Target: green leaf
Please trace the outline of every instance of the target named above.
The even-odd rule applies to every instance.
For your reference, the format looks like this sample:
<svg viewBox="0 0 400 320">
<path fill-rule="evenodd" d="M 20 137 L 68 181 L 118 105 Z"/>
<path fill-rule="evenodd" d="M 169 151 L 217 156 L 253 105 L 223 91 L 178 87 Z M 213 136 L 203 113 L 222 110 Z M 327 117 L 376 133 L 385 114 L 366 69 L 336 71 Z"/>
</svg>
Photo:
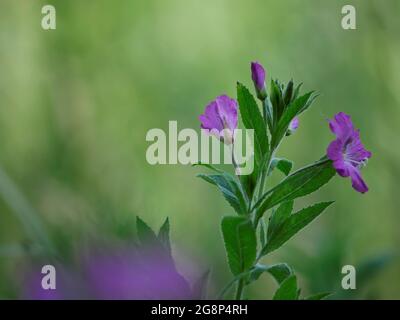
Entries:
<svg viewBox="0 0 400 320">
<path fill-rule="evenodd" d="M 281 264 L 276 264 L 269 267 L 268 271 L 274 278 L 278 283 L 279 284 L 280 284 L 288 277 L 293 274 L 293 272 L 289 265 L 288 265 L 285 263 L 279 263 Z"/>
<path fill-rule="evenodd" d="M 214 175 L 198 174 L 197 176 L 210 183 L 217 186 L 220 190 L 225 198 L 228 202 L 234 209 L 239 215 L 245 215 L 248 211 L 248 205 L 246 196 L 237 178 L 227 173 L 221 174 L 212 174 Z"/>
<path fill-rule="evenodd" d="M 285 201 L 293 200 L 311 193 L 317 190 L 331 179 L 335 175 L 335 171 L 330 160 L 325 160 L 325 159 L 303 168 L 293 173 L 287 177 L 280 183 L 272 189 L 266 192 L 254 206 L 252 209 L 259 208 L 257 214 L 259 218 L 265 211 L 274 206 Z"/>
<path fill-rule="evenodd" d="M 305 300 L 322 300 L 331 295 L 332 295 L 332 292 L 321 292 L 323 293 L 319 293 L 311 295 L 305 298 Z"/>
<path fill-rule="evenodd" d="M 298 294 L 297 279 L 295 275 L 293 274 L 285 279 L 275 293 L 273 297 L 273 300 L 297 300 L 298 298 Z"/>
<path fill-rule="evenodd" d="M 259 167 L 262 165 L 262 159 L 269 149 L 267 130 L 264 119 L 262 117 L 257 104 L 254 98 L 247 88 L 243 85 L 241 83 L 237 83 L 237 95 L 239 104 L 240 112 L 243 122 L 244 126 L 248 129 L 254 129 L 254 149 L 256 166 Z"/>
<path fill-rule="evenodd" d="M 138 238 L 142 244 L 159 244 L 159 242 L 156 235 L 152 229 L 141 219 L 137 216 L 136 218 L 136 222 L 137 232 Z"/>
<path fill-rule="evenodd" d="M 202 166 L 212 170 L 213 171 L 217 173 L 221 173 L 221 174 L 225 172 L 221 170 L 212 165 L 207 163 L 203 163 L 199 162 L 199 163 L 192 164 L 192 167 L 197 166 Z"/>
<path fill-rule="evenodd" d="M 293 79 L 291 79 L 286 86 L 285 90 L 283 94 L 283 98 L 285 106 L 286 105 L 288 105 L 292 100 L 293 95 L 294 87 Z"/>
<path fill-rule="evenodd" d="M 231 270 L 234 275 L 237 275 L 247 270 L 252 267 L 256 258 L 256 254 L 257 244 L 255 231 L 250 220 L 245 217 L 233 216 L 227 216 L 223 218 L 221 225 L 228 261 Z"/>
<path fill-rule="evenodd" d="M 288 176 L 293 166 L 293 162 L 287 159 L 281 158 L 274 158 L 271 162 L 270 169 L 268 174 L 270 175 L 275 168 L 279 169 L 279 170 L 287 176 Z"/>
<path fill-rule="evenodd" d="M 288 277 L 293 274 L 293 272 L 289 265 L 285 263 L 279 263 L 281 264 L 269 265 L 271 266 L 260 264 L 256 264 L 252 269 L 250 273 L 249 279 L 249 283 L 258 280 L 258 279 L 261 275 L 262 274 L 266 272 L 270 274 L 277 282 L 279 284 L 280 284 Z"/>
<path fill-rule="evenodd" d="M 277 210 L 273 211 L 269 220 L 267 235 L 267 241 L 270 241 L 271 237 L 272 239 L 275 233 L 279 231 L 283 223 L 285 223 L 291 214 L 293 209 L 293 206 L 294 202 L 292 201 L 289 201 L 282 203 Z"/>
<path fill-rule="evenodd" d="M 170 226 L 168 216 L 165 221 L 161 227 L 158 233 L 157 237 L 160 242 L 165 248 L 170 255 L 171 253 L 170 235 L 169 237 L 170 230 Z"/>
<path fill-rule="evenodd" d="M 265 115 L 267 119 L 267 125 L 271 133 L 273 130 L 273 107 L 269 97 L 267 96 L 265 100 L 264 100 L 262 104 L 263 112 Z"/>
<path fill-rule="evenodd" d="M 278 123 L 277 128 L 275 134 L 275 139 L 273 143 L 278 144 L 286 133 L 290 123 L 293 119 L 295 117 L 306 110 L 311 104 L 309 102 L 311 95 L 312 97 L 313 92 L 309 92 L 304 95 L 299 97 L 288 105 Z M 311 102 L 315 99 L 312 98 Z"/>
<path fill-rule="evenodd" d="M 260 243 L 263 248 L 266 244 L 266 236 L 265 223 L 263 219 L 261 219 L 260 222 L 260 228 L 259 232 L 260 234 L 259 239 L 260 237 Z"/>
<path fill-rule="evenodd" d="M 298 232 L 311 222 L 319 215 L 330 205 L 334 202 L 332 201 L 328 202 L 324 202 L 318 203 L 314 205 L 301 210 L 298 212 L 289 216 L 273 233 L 266 246 L 262 250 L 262 254 L 265 255 L 277 249 L 281 246 L 286 242 Z"/>
<path fill-rule="evenodd" d="M 192 289 L 193 295 L 193 299 L 205 299 L 207 296 L 207 290 L 208 280 L 210 272 L 210 270 L 208 270 L 202 274 L 194 283 Z"/>
<path fill-rule="evenodd" d="M 279 83 L 278 80 L 272 80 L 271 78 L 271 86 L 270 84 L 271 90 L 271 100 L 270 98 L 273 108 L 273 117 L 278 120 L 281 116 L 283 112 L 284 108 L 284 103 L 282 93 L 282 91 Z"/>
<path fill-rule="evenodd" d="M 294 92 L 292 100 L 296 100 L 296 99 L 298 96 L 300 92 L 301 87 L 303 84 L 304 83 L 300 83 L 296 88 Z"/>
</svg>

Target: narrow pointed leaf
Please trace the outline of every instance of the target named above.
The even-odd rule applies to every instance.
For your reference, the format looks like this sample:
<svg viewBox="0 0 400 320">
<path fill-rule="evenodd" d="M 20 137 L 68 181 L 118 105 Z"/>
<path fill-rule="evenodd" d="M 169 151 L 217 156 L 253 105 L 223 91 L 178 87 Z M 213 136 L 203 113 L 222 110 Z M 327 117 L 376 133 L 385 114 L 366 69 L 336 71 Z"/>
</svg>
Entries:
<svg viewBox="0 0 400 320">
<path fill-rule="evenodd" d="M 198 162 L 200 163 L 196 163 L 192 165 L 192 167 L 197 166 L 202 166 L 207 168 L 217 173 L 221 173 L 222 175 L 223 171 L 210 164 L 206 163 L 204 163 Z"/>
<path fill-rule="evenodd" d="M 264 120 L 259 110 L 259 108 L 254 98 L 247 88 L 241 83 L 237 83 L 237 96 L 241 115 L 244 126 L 248 129 L 254 129 L 254 145 L 255 161 L 257 166 L 260 167 L 262 162 L 263 157 L 269 149 L 269 145 L 268 141 L 267 130 Z"/>
<path fill-rule="evenodd" d="M 140 218 L 136 216 L 136 220 L 137 234 L 138 238 L 142 244 L 147 244 L 149 245 L 154 244 L 159 244 L 159 242 L 156 235 L 152 229 Z"/>
<path fill-rule="evenodd" d="M 221 174 L 212 174 L 214 175 L 198 174 L 197 176 L 210 183 L 217 186 L 220 190 L 225 198 L 228 202 L 239 215 L 243 215 L 247 213 L 248 209 L 247 198 L 241 186 L 239 181 L 234 177 L 226 173 Z"/>
<path fill-rule="evenodd" d="M 296 99 L 288 105 L 281 117 L 278 123 L 277 128 L 275 132 L 275 143 L 279 143 L 282 138 L 286 133 L 290 123 L 295 117 L 306 110 L 311 104 L 309 101 L 313 93 L 314 92 L 309 92 Z"/>
<path fill-rule="evenodd" d="M 236 216 L 227 216 L 223 218 L 221 225 L 228 261 L 231 270 L 234 275 L 237 275 L 251 268 L 256 258 L 257 243 L 255 231 L 250 220 L 244 217 Z"/>
<path fill-rule="evenodd" d="M 284 104 L 281 87 L 277 80 L 271 80 L 271 85 L 270 83 L 271 91 L 271 101 L 273 108 L 274 118 L 276 118 L 276 119 L 280 118 L 283 112 L 284 108 Z"/>
<path fill-rule="evenodd" d="M 258 215 L 261 216 L 267 210 L 282 202 L 296 199 L 296 198 L 304 196 L 317 190 L 326 183 L 334 176 L 336 172 L 334 169 L 330 160 L 323 160 L 301 169 L 291 174 L 275 187 L 264 194 L 256 204 L 253 209 L 258 208 Z"/>
<path fill-rule="evenodd" d="M 333 201 L 329 202 L 324 202 L 318 203 L 314 205 L 301 210 L 287 218 L 285 222 L 280 225 L 279 229 L 274 231 L 271 237 L 262 251 L 262 254 L 265 255 L 277 249 L 281 246 L 297 233 L 311 222 L 324 211 L 327 207 L 333 203 Z"/>
<path fill-rule="evenodd" d="M 267 236 L 267 239 L 269 242 L 272 237 L 273 239 L 274 233 L 279 232 L 280 229 L 283 223 L 285 223 L 291 214 L 293 209 L 293 201 L 288 201 L 283 203 L 282 203 L 277 210 L 273 211 L 269 220 Z"/>
<path fill-rule="evenodd" d="M 266 244 L 266 230 L 265 223 L 263 219 L 261 219 L 260 222 L 260 228 L 259 232 L 260 236 L 259 235 L 260 241 L 260 243 L 263 248 Z"/>
<path fill-rule="evenodd" d="M 300 83 L 296 88 L 294 92 L 292 100 L 296 100 L 296 99 L 298 96 L 300 92 L 301 87 L 303 84 L 304 83 Z"/>
<path fill-rule="evenodd" d="M 170 234 L 170 226 L 168 216 L 165 221 L 159 230 L 157 238 L 166 249 L 169 254 L 171 254 L 171 250 L 170 237 L 169 232 Z"/>
</svg>

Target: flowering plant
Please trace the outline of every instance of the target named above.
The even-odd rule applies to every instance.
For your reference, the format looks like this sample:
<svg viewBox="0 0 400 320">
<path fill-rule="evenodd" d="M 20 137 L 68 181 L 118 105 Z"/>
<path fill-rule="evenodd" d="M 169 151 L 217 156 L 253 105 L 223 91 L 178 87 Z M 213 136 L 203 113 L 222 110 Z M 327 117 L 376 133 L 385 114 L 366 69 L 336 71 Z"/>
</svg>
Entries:
<svg viewBox="0 0 400 320">
<path fill-rule="evenodd" d="M 268 94 L 265 80 L 266 72 L 261 64 L 254 61 L 251 65 L 251 73 L 257 98 L 261 104 L 261 111 L 254 97 L 243 84 L 237 82 L 237 101 L 224 95 L 218 97 L 206 107 L 205 112 L 199 117 L 202 129 L 220 132 L 218 139 L 227 144 L 233 144 L 238 122 L 238 108 L 245 128 L 254 130 L 254 158 L 255 164 L 253 172 L 248 175 L 234 175 L 216 168 L 209 164 L 201 164 L 212 170 L 213 174 L 198 174 L 200 178 L 218 187 L 237 215 L 222 217 L 221 228 L 229 266 L 234 278 L 222 291 L 220 297 L 224 297 L 235 284 L 236 286 L 235 299 L 241 299 L 246 286 L 256 280 L 264 273 L 269 273 L 277 282 L 279 286 L 274 295 L 273 299 L 299 299 L 300 293 L 295 275 L 291 267 L 285 263 L 265 265 L 260 262 L 263 257 L 279 248 L 322 213 L 333 201 L 317 203 L 293 213 L 294 201 L 298 198 L 311 194 L 330 181 L 336 173 L 343 177 L 350 177 L 354 189 L 361 193 L 367 192 L 368 188 L 361 176 L 360 169 L 372 155 L 365 149 L 360 140 L 359 131 L 354 128 L 350 116 L 340 111 L 329 123 L 330 130 L 336 135 L 336 140 L 330 143 L 324 156 L 315 162 L 292 173 L 293 162 L 287 159 L 277 157 L 279 146 L 286 137 L 294 133 L 299 126 L 299 118 L 311 105 L 317 96 L 314 92 L 300 94 L 301 84 L 295 86 L 291 79 L 286 85 L 277 80 L 271 80 Z M 287 177 L 271 188 L 265 191 L 266 180 L 276 168 Z M 329 293 L 319 293 L 307 299 L 321 299 L 326 297 Z M 239 173 L 234 160 L 235 173 Z"/>
</svg>

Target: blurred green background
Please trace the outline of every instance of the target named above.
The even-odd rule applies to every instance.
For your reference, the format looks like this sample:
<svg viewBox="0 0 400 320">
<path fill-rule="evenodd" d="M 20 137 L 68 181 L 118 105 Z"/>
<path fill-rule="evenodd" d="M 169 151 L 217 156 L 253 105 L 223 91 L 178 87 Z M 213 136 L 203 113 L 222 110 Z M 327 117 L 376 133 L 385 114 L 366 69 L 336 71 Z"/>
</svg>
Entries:
<svg viewBox="0 0 400 320">
<path fill-rule="evenodd" d="M 400 220 L 398 191 L 400 151 L 398 141 L 400 117 L 400 22 L 398 18 L 400 2 L 396 0 L 351 1 L 357 11 L 357 30 L 342 30 L 341 25 L 341 8 L 350 1 L 289 0 L 205 1 L 172 0 L 166 1 L 111 0 L 84 1 L 78 0 L 54 1 L 1 0 L 0 8 L 0 298 L 19 297 L 17 272 L 35 251 L 35 238 L 42 233 L 30 216 L 37 215 L 55 246 L 62 255 L 68 256 L 83 244 L 99 239 L 114 241 L 131 238 L 135 235 L 134 219 L 137 214 L 157 229 L 167 215 L 171 218 L 172 240 L 179 259 L 190 260 L 200 270 L 212 268 L 212 292 L 220 288 L 231 278 L 225 259 L 219 224 L 222 215 L 233 212 L 217 190 L 194 176 L 200 169 L 179 165 L 151 166 L 146 161 L 146 132 L 152 128 L 168 129 L 168 120 L 177 120 L 179 128 L 199 128 L 197 117 L 207 103 L 222 93 L 235 97 L 235 82 L 239 80 L 252 88 L 249 63 L 256 59 L 265 65 L 269 75 L 287 81 L 292 77 L 298 82 L 304 82 L 304 90 L 317 90 L 321 94 L 311 110 L 301 117 L 299 130 L 283 144 L 280 155 L 294 160 L 297 168 L 319 158 L 333 138 L 325 120 L 340 110 L 351 114 L 366 147 L 374 153 L 363 174 L 370 188 L 368 194 L 360 195 L 352 189 L 349 180 L 336 177 L 333 182 L 311 197 L 298 200 L 299 204 L 335 199 L 336 203 L 320 218 L 265 262 L 290 262 L 300 277 L 303 293 L 334 290 L 337 298 L 400 298 L 400 264 L 396 258 L 400 241 Z M 357 289 L 350 293 L 340 290 L 341 268 L 347 264 L 360 266 Z M 269 299 L 276 286 L 268 276 L 264 276 L 247 292 L 251 298 Z M 52 3 L 57 9 L 57 30 L 44 31 L 41 27 L 41 7 Z"/>
</svg>

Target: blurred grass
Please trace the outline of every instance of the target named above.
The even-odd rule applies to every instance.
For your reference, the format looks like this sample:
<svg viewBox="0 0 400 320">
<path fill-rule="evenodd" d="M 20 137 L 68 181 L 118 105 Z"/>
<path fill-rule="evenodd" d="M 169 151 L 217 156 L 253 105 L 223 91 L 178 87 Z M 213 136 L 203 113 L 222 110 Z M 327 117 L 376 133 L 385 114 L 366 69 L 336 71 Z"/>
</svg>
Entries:
<svg viewBox="0 0 400 320">
<path fill-rule="evenodd" d="M 3 0 L 0 4 L 0 164 L 39 214 L 50 234 L 64 254 L 91 238 L 127 238 L 133 235 L 133 221 L 137 213 L 151 225 L 158 226 L 166 215 L 171 219 L 173 241 L 177 247 L 199 261 L 203 268 L 210 266 L 218 286 L 229 279 L 219 229 L 220 217 L 232 211 L 214 189 L 193 177 L 199 169 L 182 166 L 150 166 L 145 159 L 147 130 L 156 127 L 167 129 L 169 120 L 177 120 L 180 128 L 199 127 L 197 117 L 208 102 L 223 92 L 235 97 L 235 81 L 239 80 L 250 86 L 249 61 L 258 59 L 268 69 L 268 74 L 286 81 L 291 78 L 304 82 L 305 90 L 315 89 L 322 94 L 313 108 L 300 121 L 300 128 L 283 146 L 281 155 L 293 159 L 297 167 L 319 158 L 333 137 L 327 128 L 326 119 L 340 110 L 351 114 L 367 148 L 373 151 L 373 156 L 363 174 L 371 189 L 367 195 L 355 194 L 347 180 L 336 178 L 333 183 L 303 202 L 336 199 L 335 205 L 305 232 L 294 239 L 277 255 L 271 256 L 270 261 L 290 259 L 292 250 L 299 248 L 311 255 L 316 267 L 329 268 L 322 260 L 321 253 L 329 249 L 316 245 L 324 239 L 346 237 L 346 244 L 334 243 L 344 263 L 356 265 L 360 260 L 387 252 L 398 253 L 400 218 L 398 212 L 397 184 L 400 177 L 400 152 L 397 146 L 400 94 L 400 42 L 399 1 L 351 1 L 357 10 L 357 30 L 345 31 L 340 27 L 342 1 L 295 0 L 275 1 L 127 1 L 41 1 Z M 8 204 L 9 198 L 0 200 L 0 243 L 14 246 L 31 242 Z M 399 262 L 393 262 L 369 284 L 377 298 L 400 298 Z M 17 258 L 5 249 L 0 257 L 0 298 L 16 295 L 10 277 L 15 265 L 24 261 L 24 255 Z M 54 4 L 57 11 L 57 31 L 43 31 L 40 26 L 42 4 Z M 275 286 L 267 277 L 251 288 L 253 297 L 265 299 Z M 312 274 L 303 271 L 303 285 L 307 293 L 312 286 Z M 291 263 L 300 272 L 304 263 L 301 256 Z M 320 284 L 330 283 L 321 278 Z"/>
</svg>

